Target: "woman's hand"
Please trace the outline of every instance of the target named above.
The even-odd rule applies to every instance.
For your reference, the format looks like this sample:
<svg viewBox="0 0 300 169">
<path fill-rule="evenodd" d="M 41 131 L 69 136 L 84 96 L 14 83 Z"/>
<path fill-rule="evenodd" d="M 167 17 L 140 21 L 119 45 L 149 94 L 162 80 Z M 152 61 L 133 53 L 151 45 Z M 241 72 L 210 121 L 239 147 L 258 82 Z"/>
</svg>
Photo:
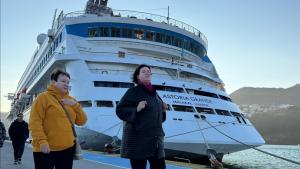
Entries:
<svg viewBox="0 0 300 169">
<path fill-rule="evenodd" d="M 61 102 L 66 105 L 73 106 L 77 103 L 77 101 L 70 99 L 62 99 Z"/>
<path fill-rule="evenodd" d="M 40 144 L 40 149 L 42 153 L 47 154 L 48 154 L 50 153 L 50 149 L 48 144 L 42 144 L 41 146 Z"/>
<path fill-rule="evenodd" d="M 137 112 L 139 112 L 146 107 L 147 103 L 147 101 L 140 101 L 138 104 L 137 108 Z"/>
<path fill-rule="evenodd" d="M 166 112 L 168 110 L 168 106 L 164 101 L 163 103 L 163 112 Z"/>
</svg>

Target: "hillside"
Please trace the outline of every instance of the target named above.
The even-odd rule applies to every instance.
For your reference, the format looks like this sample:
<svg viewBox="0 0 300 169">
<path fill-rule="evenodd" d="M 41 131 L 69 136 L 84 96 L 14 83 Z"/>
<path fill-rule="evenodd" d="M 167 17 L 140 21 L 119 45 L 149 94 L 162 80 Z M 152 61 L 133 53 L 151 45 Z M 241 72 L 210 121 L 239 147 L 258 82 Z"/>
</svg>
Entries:
<svg viewBox="0 0 300 169">
<path fill-rule="evenodd" d="M 245 112 L 261 134 L 262 134 L 268 144 L 291 144 L 295 145 L 300 143 L 300 135 L 298 130 L 300 118 L 300 84 L 296 85 L 286 89 L 280 88 L 261 88 L 245 87 L 238 90 L 234 92 L 230 95 L 234 102 L 238 104 L 243 112 Z"/>
<path fill-rule="evenodd" d="M 268 144 L 276 144 L 295 145 L 300 144 L 299 124 L 300 120 L 300 107 L 294 106 L 293 106 L 286 109 L 279 110 L 263 113 L 258 113 L 253 115 L 250 119 L 252 122 L 263 136 L 265 140 Z"/>
<path fill-rule="evenodd" d="M 280 88 L 262 88 L 244 87 L 234 92 L 230 95 L 234 101 L 235 102 L 239 105 L 248 104 L 248 105 L 253 104 L 269 105 L 284 104 L 296 105 L 300 105 L 300 84 L 296 85 L 286 89 Z"/>
</svg>

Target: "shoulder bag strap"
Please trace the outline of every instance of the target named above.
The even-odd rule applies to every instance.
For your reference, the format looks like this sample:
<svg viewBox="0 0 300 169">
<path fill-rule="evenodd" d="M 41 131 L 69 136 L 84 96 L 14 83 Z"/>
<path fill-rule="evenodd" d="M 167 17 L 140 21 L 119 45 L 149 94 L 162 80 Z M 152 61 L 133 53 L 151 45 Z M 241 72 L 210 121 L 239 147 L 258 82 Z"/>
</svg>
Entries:
<svg viewBox="0 0 300 169">
<path fill-rule="evenodd" d="M 71 124 L 74 137 L 76 138 L 77 136 L 74 125 L 71 120 L 71 118 L 69 114 L 64 106 L 55 95 L 51 95 L 54 97 L 55 97 L 55 98 L 62 107 L 70 123 Z"/>
</svg>

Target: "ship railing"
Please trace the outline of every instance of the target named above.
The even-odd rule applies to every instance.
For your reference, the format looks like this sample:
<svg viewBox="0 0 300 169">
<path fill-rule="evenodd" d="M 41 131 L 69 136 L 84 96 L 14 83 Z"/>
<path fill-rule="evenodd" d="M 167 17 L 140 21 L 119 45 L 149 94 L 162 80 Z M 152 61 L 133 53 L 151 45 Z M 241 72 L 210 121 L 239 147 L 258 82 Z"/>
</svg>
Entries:
<svg viewBox="0 0 300 169">
<path fill-rule="evenodd" d="M 88 69 L 93 73 L 94 73 L 102 75 L 117 75 L 124 74 L 122 75 L 126 74 L 131 75 L 133 74 L 133 71 L 126 70 L 122 70 L 106 69 L 99 69 L 96 68 L 92 69 Z M 161 76 L 165 78 L 169 76 L 168 74 L 158 73 L 152 73 L 152 75 Z"/>
<path fill-rule="evenodd" d="M 93 68 L 94 69 L 88 69 L 93 73 L 101 75 L 118 75 L 123 74 L 132 75 L 133 71 L 125 70 L 121 70 L 107 69 L 103 69 Z M 218 87 L 215 84 L 207 82 L 203 80 L 197 78 L 197 79 L 190 78 L 188 77 L 180 76 L 180 80 L 182 80 L 187 82 L 196 83 L 206 86 L 210 86 L 214 88 Z M 162 73 L 153 72 L 152 75 L 160 79 L 164 79 L 168 78 L 170 80 L 175 80 L 169 74 L 165 73 L 166 74 Z"/>
<path fill-rule="evenodd" d="M 191 63 L 189 62 L 180 61 L 171 59 L 172 58 L 167 58 L 157 57 L 153 55 L 152 56 L 140 54 L 138 53 L 127 52 L 126 55 L 139 56 L 146 57 L 150 57 L 155 59 L 155 61 L 165 64 L 169 64 L 176 66 L 176 65 L 180 67 L 178 68 L 186 67 L 190 67 Z M 215 78 L 219 78 L 218 74 L 217 73 L 213 71 L 203 63 L 204 64 L 198 65 L 192 65 L 193 69 L 194 69 L 198 72 L 203 72 L 210 76 Z M 96 53 L 108 54 L 112 54 L 117 55 L 120 53 L 116 52 L 98 52 Z"/>
<path fill-rule="evenodd" d="M 170 25 L 176 27 L 180 28 L 189 32 L 199 37 L 206 45 L 207 48 L 208 41 L 205 35 L 199 30 L 193 26 L 181 21 L 165 16 L 149 13 L 131 10 L 123 10 L 113 9 L 114 17 L 125 17 L 129 18 L 140 19 L 149 21 L 162 23 Z M 81 17 L 79 16 L 84 17 L 85 12 L 83 11 L 76 11 L 74 12 L 68 13 L 64 15 L 64 18 L 68 18 Z"/>
<path fill-rule="evenodd" d="M 188 62 L 184 62 L 182 61 L 178 62 L 178 60 L 174 60 L 160 57 L 152 56 L 151 57 L 153 58 L 158 62 L 165 64 L 170 64 L 175 66 L 177 65 L 180 70 L 183 67 L 189 67 L 191 64 Z M 214 78 L 219 78 L 218 74 L 214 71 L 210 70 L 210 68 L 208 68 L 204 63 L 200 65 L 202 66 L 192 64 L 193 69 L 197 72 L 202 72 L 209 76 L 213 77 Z M 126 55 L 130 55 L 139 56 L 150 57 L 147 55 L 139 54 L 135 53 L 127 52 Z M 119 53 L 111 52 L 102 52 L 100 53 L 111 54 L 117 54 Z"/>
</svg>

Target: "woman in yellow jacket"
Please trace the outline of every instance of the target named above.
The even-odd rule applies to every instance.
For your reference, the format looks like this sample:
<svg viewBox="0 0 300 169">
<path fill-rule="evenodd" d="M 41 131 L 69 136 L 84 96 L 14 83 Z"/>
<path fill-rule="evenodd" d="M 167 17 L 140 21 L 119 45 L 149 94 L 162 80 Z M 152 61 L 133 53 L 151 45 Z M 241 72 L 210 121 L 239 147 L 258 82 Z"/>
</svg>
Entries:
<svg viewBox="0 0 300 169">
<path fill-rule="evenodd" d="M 69 88 L 70 76 L 68 73 L 61 70 L 56 70 L 51 75 L 51 83 L 46 91 L 38 95 L 32 106 L 29 122 L 29 127 L 33 139 L 32 143 L 35 169 L 56 169 L 72 169 L 73 163 L 73 156 L 75 148 L 74 142 L 75 138 L 72 131 L 72 127 L 60 102 L 63 104 L 70 117 L 73 124 L 80 125 L 84 125 L 87 120 L 86 115 L 81 106 L 73 97 L 69 96 L 68 90 Z"/>
</svg>

